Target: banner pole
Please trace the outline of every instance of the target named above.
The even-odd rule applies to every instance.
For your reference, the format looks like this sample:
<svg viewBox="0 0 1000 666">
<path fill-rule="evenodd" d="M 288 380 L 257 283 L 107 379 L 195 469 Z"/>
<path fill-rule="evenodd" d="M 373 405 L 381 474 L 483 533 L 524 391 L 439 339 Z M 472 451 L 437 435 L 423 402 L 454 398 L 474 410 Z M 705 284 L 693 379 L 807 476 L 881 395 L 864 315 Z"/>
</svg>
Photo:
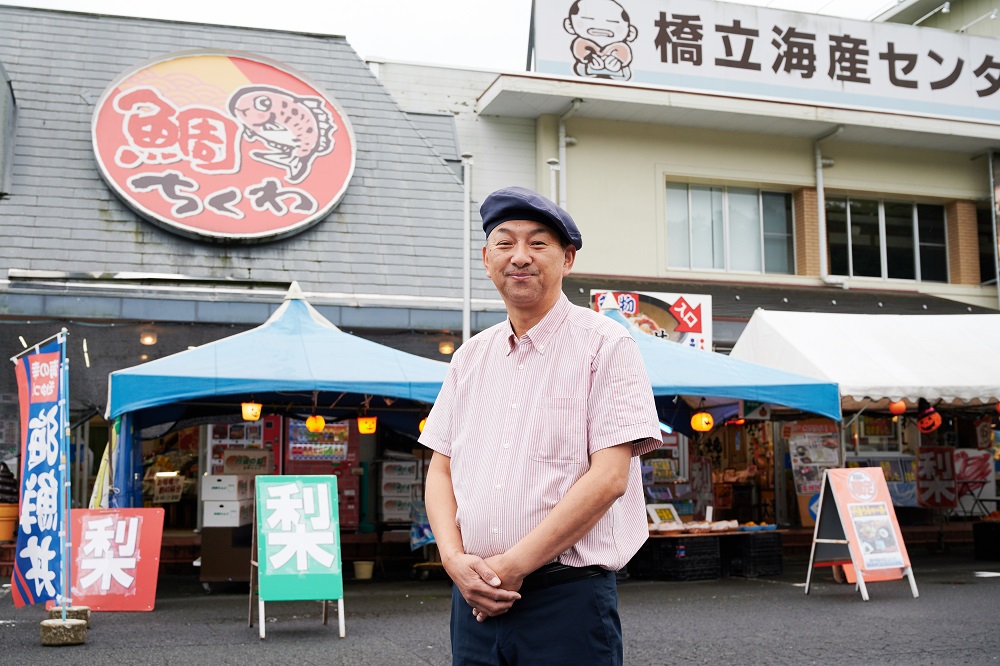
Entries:
<svg viewBox="0 0 1000 666">
<path fill-rule="evenodd" d="M 69 462 L 69 361 L 66 351 L 67 347 L 66 340 L 69 331 L 63 327 L 58 337 L 60 343 L 61 369 L 60 388 L 62 393 L 60 413 L 61 419 L 61 439 L 60 443 L 63 473 L 63 486 L 61 497 L 62 526 L 64 535 L 63 542 L 63 551 L 61 560 L 62 576 L 62 592 L 61 613 L 63 623 L 67 618 L 67 607 L 72 604 L 71 569 L 69 562 L 69 555 L 71 551 L 71 529 L 69 496 L 71 492 L 71 474 Z"/>
<path fill-rule="evenodd" d="M 10 360 L 14 363 L 23 356 L 30 353 L 38 351 L 40 347 L 52 340 L 58 338 L 64 334 L 68 334 L 67 329 L 63 328 L 60 332 L 49 337 L 27 348 L 21 352 L 11 357 Z"/>
</svg>

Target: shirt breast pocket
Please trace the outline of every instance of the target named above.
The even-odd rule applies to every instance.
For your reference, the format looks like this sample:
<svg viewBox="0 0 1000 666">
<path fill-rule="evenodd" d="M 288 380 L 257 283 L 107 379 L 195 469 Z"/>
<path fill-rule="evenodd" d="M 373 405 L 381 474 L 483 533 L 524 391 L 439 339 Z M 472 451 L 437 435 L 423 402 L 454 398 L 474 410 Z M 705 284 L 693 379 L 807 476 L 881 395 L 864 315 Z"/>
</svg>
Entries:
<svg viewBox="0 0 1000 666">
<path fill-rule="evenodd" d="M 580 464 L 586 456 L 587 448 L 587 419 L 586 398 L 568 398 L 544 397 L 543 402 L 542 422 L 539 429 L 542 436 L 533 442 L 531 448 L 531 458 L 537 462 Z"/>
</svg>

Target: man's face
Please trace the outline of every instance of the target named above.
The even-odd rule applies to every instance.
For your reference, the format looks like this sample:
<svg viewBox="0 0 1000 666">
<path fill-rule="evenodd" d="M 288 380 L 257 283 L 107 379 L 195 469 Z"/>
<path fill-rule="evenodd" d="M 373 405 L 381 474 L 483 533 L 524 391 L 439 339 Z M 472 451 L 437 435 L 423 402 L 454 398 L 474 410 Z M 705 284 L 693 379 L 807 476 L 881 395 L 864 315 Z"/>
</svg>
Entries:
<svg viewBox="0 0 1000 666">
<path fill-rule="evenodd" d="M 503 222 L 492 231 L 483 250 L 483 260 L 488 274 L 509 308 L 530 309 L 537 307 L 550 307 L 559 298 L 562 278 L 570 272 L 575 258 L 576 248 L 570 244 L 563 248 L 560 237 L 554 230 L 537 222 L 520 220 Z"/>
<path fill-rule="evenodd" d="M 629 33 L 629 23 L 623 19 L 621 6 L 611 0 L 582 0 L 579 5 L 579 12 L 570 18 L 573 29 L 577 35 L 588 39 L 602 47 L 612 43 L 624 41 Z"/>
</svg>

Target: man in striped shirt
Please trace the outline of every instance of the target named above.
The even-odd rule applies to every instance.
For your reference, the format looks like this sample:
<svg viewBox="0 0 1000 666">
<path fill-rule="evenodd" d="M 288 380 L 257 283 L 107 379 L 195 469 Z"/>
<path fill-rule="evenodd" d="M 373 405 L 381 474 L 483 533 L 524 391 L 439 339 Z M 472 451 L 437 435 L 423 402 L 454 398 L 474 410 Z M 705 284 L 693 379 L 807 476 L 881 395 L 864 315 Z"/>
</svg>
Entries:
<svg viewBox="0 0 1000 666">
<path fill-rule="evenodd" d="M 425 497 L 428 516 L 445 568 L 454 583 L 451 626 L 453 662 L 457 664 L 621 664 L 623 651 L 614 572 L 624 567 L 648 536 L 638 456 L 660 446 L 660 433 L 650 383 L 634 340 L 622 326 L 597 312 L 572 305 L 561 291 L 562 280 L 570 271 L 583 238 L 568 212 L 528 189 L 511 187 L 492 193 L 480 207 L 487 241 L 483 251 L 484 265 L 506 305 L 509 319 L 472 337 L 454 354 L 446 380 L 419 441 L 434 450 L 428 471 Z"/>
</svg>

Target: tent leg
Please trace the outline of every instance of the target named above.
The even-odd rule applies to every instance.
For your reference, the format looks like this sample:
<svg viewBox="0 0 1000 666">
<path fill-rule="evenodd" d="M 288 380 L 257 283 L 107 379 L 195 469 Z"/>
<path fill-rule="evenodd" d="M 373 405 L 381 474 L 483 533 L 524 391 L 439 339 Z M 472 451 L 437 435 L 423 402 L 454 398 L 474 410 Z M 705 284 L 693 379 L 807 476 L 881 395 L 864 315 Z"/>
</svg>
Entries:
<svg viewBox="0 0 1000 666">
<path fill-rule="evenodd" d="M 322 603 L 322 621 L 325 627 L 328 623 L 328 604 L 329 604 L 328 600 L 324 600 L 320 603 Z"/>
</svg>

